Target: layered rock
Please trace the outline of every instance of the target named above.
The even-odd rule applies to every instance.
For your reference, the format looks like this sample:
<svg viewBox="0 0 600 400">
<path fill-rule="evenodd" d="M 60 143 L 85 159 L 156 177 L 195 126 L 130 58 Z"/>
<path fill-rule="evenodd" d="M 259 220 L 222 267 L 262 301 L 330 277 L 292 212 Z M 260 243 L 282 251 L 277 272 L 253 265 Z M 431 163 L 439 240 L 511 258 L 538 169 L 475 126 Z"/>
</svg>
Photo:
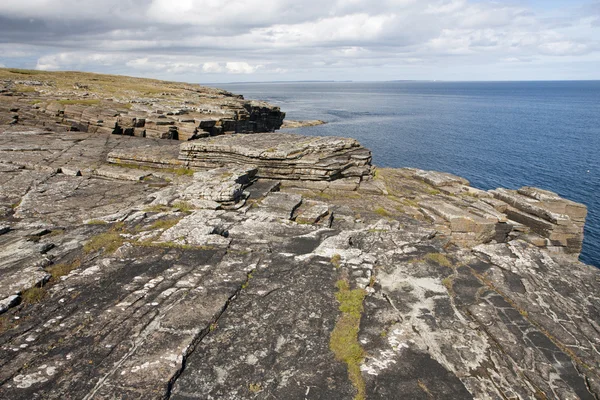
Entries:
<svg viewBox="0 0 600 400">
<path fill-rule="evenodd" d="M 407 174 L 432 186 L 430 193 L 435 195 L 418 202 L 420 207 L 431 219 L 441 218 L 448 229 L 448 233 L 455 243 L 470 247 L 483 243 L 496 242 L 500 243 L 519 238 L 550 251 L 571 254 L 578 257 L 582 248 L 585 220 L 588 209 L 584 205 L 562 198 L 555 193 L 531 187 L 524 187 L 518 190 L 497 189 L 486 192 L 470 187 L 468 181 L 452 174 L 429 171 L 406 169 Z"/>
<path fill-rule="evenodd" d="M 279 133 L 273 133 L 250 136 L 231 135 L 205 140 L 200 140 L 182 144 L 180 148 L 179 159 L 186 162 L 188 166 L 198 168 L 213 168 L 228 165 L 255 165 L 258 169 L 257 176 L 262 178 L 307 181 L 331 181 L 344 178 L 348 178 L 357 182 L 371 174 L 371 152 L 352 139 L 325 137 L 311 137 Z"/>
<path fill-rule="evenodd" d="M 80 73 L 37 73 L 38 81 L 18 81 L 19 73 L 0 69 L 0 93 L 2 100 L 0 107 L 0 123 L 33 125 L 54 130 L 66 130 L 96 133 L 110 133 L 119 135 L 182 140 L 232 133 L 248 133 L 271 132 L 280 128 L 286 115 L 279 108 L 265 102 L 245 100 L 240 96 L 221 90 L 194 85 L 134 78 Z"/>
<path fill-rule="evenodd" d="M 253 399 L 258 398 L 301 399 L 403 398 L 426 399 L 597 399 L 600 392 L 600 270 L 575 260 L 586 207 L 538 189 L 480 191 L 454 175 L 410 169 L 378 169 L 370 180 L 370 154 L 353 141 L 336 138 L 288 138 L 266 156 L 264 147 L 277 136 L 251 146 L 245 134 L 216 138 L 203 154 L 215 156 L 197 172 L 189 169 L 191 161 L 178 159 L 179 147 L 162 140 L 78 132 L 52 133 L 0 126 L 0 398 L 20 400 L 35 398 Z M 261 161 L 278 173 L 291 165 L 302 166 L 292 179 L 265 179 L 255 162 L 243 164 L 243 157 Z M 355 167 L 364 172 L 349 191 L 342 173 Z M 233 161 L 226 165 L 212 163 L 218 152 Z M 289 187 L 285 182 L 304 182 L 304 187 Z"/>
</svg>

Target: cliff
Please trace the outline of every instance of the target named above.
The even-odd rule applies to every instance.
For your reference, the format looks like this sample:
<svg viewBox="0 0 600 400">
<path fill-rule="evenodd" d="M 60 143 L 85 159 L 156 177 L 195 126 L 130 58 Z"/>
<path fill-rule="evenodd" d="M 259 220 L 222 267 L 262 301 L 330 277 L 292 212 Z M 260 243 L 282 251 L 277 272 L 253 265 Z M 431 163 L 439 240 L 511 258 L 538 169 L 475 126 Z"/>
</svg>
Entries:
<svg viewBox="0 0 600 400">
<path fill-rule="evenodd" d="M 185 140 L 228 133 L 253 133 L 274 131 L 281 128 L 285 115 L 280 109 L 265 102 L 244 100 L 242 96 L 225 91 L 191 84 L 119 76 L 74 72 L 50 72 L 10 69 L 0 69 L 0 93 L 3 97 L 0 111 L 4 118 L 0 123 L 7 124 L 22 122 L 51 131 L 78 131 L 94 133 L 108 133 L 132 136 Z"/>
<path fill-rule="evenodd" d="M 182 143 L 148 136 L 142 138 L 97 131 L 49 131 L 39 126 L 47 113 L 0 112 L 6 123 L 0 127 L 0 398 L 21 399 L 41 398 L 306 399 L 471 399 L 597 399 L 600 392 L 600 271 L 579 261 L 586 207 L 537 188 L 483 191 L 471 187 L 465 179 L 445 173 L 412 169 L 377 169 L 371 165 L 371 152 L 352 139 L 307 137 L 276 133 L 213 136 Z M 0 96 L 2 107 L 19 99 L 12 91 Z"/>
</svg>

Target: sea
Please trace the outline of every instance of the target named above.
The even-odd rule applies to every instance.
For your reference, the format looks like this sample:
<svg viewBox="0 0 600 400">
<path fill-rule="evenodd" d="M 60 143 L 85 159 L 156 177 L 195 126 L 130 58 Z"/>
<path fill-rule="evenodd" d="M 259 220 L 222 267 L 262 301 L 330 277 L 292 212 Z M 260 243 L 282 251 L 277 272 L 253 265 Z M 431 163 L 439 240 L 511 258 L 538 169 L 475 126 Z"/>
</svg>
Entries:
<svg viewBox="0 0 600 400">
<path fill-rule="evenodd" d="M 325 120 L 327 125 L 294 129 L 298 134 L 352 137 L 373 151 L 373 164 L 384 167 L 408 167 L 449 172 L 467 178 L 473 187 L 486 190 L 501 187 L 515 189 L 525 186 L 534 186 L 553 191 L 564 197 L 587 205 L 588 213 L 581 261 L 600 268 L 600 81 L 472 82 L 433 82 L 395 81 L 391 82 L 320 82 L 219 84 L 221 88 L 243 95 L 248 99 L 261 99 L 280 106 L 290 120 Z"/>
</svg>

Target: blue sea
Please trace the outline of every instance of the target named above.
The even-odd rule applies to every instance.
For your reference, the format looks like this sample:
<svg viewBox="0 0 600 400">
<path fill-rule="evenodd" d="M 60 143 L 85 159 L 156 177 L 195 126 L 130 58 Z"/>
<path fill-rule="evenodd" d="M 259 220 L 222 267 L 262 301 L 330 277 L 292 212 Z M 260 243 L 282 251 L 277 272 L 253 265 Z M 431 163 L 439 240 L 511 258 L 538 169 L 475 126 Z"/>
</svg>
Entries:
<svg viewBox="0 0 600 400">
<path fill-rule="evenodd" d="M 323 126 L 295 129 L 299 134 L 344 136 L 354 138 L 373 151 L 374 164 L 386 167 L 412 167 L 450 172 L 468 179 L 473 186 L 484 190 L 500 187 L 515 189 L 524 186 L 535 186 L 554 191 L 562 196 L 587 205 L 589 209 L 581 261 L 600 267 L 600 81 L 555 81 L 551 82 L 466 82 L 280 83 L 227 84 L 218 86 L 252 99 L 266 100 L 280 106 L 290 120 L 320 119 L 329 122 Z"/>
</svg>

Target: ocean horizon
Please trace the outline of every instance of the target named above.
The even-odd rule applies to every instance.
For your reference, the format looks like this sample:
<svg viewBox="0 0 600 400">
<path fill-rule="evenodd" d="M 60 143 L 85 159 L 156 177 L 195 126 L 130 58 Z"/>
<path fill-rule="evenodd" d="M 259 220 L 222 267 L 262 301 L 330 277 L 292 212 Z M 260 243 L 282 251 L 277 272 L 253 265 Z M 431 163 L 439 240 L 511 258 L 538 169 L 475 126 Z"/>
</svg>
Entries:
<svg viewBox="0 0 600 400">
<path fill-rule="evenodd" d="M 583 250 L 580 259 L 585 263 L 600 267 L 600 174 L 600 80 L 539 81 L 392 81 L 370 82 L 253 82 L 218 84 L 221 88 L 243 95 L 248 99 L 265 100 L 281 107 L 289 120 L 324 120 L 326 125 L 289 130 L 304 135 L 353 137 L 373 151 L 373 164 L 382 167 L 410 167 L 448 172 L 467 178 L 474 187 L 486 190 L 502 187 L 516 189 L 527 185 L 553 191 L 564 197 L 588 205 L 588 212 Z"/>
</svg>

